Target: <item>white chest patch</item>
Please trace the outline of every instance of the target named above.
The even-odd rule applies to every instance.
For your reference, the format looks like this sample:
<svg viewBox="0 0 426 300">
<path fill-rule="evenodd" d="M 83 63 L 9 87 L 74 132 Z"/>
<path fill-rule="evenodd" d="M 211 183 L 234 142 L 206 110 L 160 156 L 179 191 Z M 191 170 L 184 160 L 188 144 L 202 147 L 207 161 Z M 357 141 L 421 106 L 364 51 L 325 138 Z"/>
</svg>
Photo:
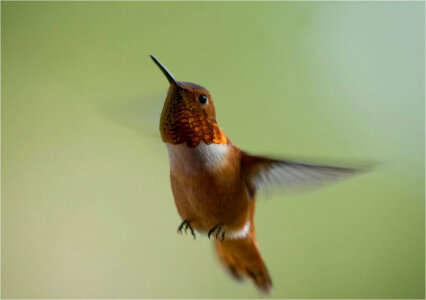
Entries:
<svg viewBox="0 0 426 300">
<path fill-rule="evenodd" d="M 201 141 L 198 146 L 194 148 L 190 148 L 185 144 L 179 144 L 177 145 L 166 143 L 169 156 L 170 167 L 171 169 L 178 168 L 186 173 L 190 173 L 202 169 L 206 169 L 212 171 L 218 171 L 227 163 L 227 156 L 229 149 L 229 145 L 215 144 L 213 143 L 208 145 Z"/>
</svg>

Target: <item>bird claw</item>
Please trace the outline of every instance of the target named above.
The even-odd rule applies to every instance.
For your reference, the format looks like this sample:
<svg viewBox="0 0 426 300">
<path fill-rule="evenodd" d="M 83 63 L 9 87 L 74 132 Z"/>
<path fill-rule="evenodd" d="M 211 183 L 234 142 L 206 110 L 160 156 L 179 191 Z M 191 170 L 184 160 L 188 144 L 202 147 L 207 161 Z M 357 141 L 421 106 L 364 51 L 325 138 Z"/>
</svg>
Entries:
<svg viewBox="0 0 426 300">
<path fill-rule="evenodd" d="M 177 231 L 178 231 L 179 234 L 181 234 L 183 229 L 184 229 L 186 234 L 187 234 L 187 230 L 189 229 L 194 239 L 196 238 L 196 237 L 195 233 L 188 220 L 184 220 L 179 226 Z"/>
<path fill-rule="evenodd" d="M 216 232 L 215 236 L 217 240 L 218 239 L 222 239 L 220 240 L 223 241 L 225 237 L 225 229 L 223 228 L 223 224 L 217 224 L 219 225 L 215 225 L 208 233 L 208 237 L 210 240 L 210 236 L 215 232 Z"/>
</svg>

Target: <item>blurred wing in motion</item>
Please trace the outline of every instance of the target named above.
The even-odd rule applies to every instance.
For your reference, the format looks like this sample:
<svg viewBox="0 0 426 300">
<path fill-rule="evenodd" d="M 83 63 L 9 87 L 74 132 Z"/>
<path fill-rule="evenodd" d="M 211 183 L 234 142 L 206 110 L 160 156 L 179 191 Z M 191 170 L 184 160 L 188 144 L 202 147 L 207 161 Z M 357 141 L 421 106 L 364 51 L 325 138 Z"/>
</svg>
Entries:
<svg viewBox="0 0 426 300">
<path fill-rule="evenodd" d="M 309 164 L 284 160 L 279 160 L 258 156 L 253 156 L 243 153 L 242 158 L 242 168 L 249 191 L 254 195 L 257 191 L 268 191 L 277 189 L 283 191 L 299 189 L 307 189 L 320 186 L 340 180 L 362 172 L 362 169 L 358 169 L 320 165 Z"/>
<path fill-rule="evenodd" d="M 162 144 L 159 129 L 160 118 L 165 96 L 162 92 L 157 94 L 151 95 L 130 99 L 114 99 L 114 101 L 109 101 L 109 103 L 103 103 L 98 109 L 99 113 L 104 117 L 117 124 L 136 131 L 146 138 L 150 138 L 153 140 L 158 140 L 158 144 Z"/>
<path fill-rule="evenodd" d="M 164 157 L 165 151 L 159 129 L 160 117 L 165 97 L 164 93 L 155 93 L 157 94 L 132 98 L 116 99 L 111 99 L 103 103 L 97 107 L 98 114 L 103 118 L 105 118 L 121 127 L 123 127 L 136 133 L 145 144 L 149 146 L 153 153 L 159 157 Z"/>
</svg>

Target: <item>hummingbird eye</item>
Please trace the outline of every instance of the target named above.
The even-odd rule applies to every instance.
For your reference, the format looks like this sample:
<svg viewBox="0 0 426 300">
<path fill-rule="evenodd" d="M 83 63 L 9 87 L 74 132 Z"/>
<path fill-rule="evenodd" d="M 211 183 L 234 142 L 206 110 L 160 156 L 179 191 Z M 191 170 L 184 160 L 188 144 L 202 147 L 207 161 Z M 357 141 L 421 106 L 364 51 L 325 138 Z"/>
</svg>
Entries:
<svg viewBox="0 0 426 300">
<path fill-rule="evenodd" d="M 201 94 L 198 98 L 199 103 L 203 105 L 207 104 L 208 100 L 208 98 L 205 94 Z"/>
</svg>

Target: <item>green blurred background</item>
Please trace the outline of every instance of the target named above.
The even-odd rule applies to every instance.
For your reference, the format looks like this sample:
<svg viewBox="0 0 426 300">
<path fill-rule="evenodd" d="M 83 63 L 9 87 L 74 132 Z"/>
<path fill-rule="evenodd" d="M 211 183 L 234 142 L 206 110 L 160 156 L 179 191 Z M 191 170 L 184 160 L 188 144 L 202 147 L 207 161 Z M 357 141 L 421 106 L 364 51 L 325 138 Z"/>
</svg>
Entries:
<svg viewBox="0 0 426 300">
<path fill-rule="evenodd" d="M 2 298 L 258 298 L 259 294 L 251 283 L 237 284 L 216 263 L 211 242 L 205 236 L 193 241 L 191 237 L 177 235 L 178 217 L 170 190 L 168 156 L 158 134 L 158 122 L 168 83 L 148 56 L 152 52 L 181 80 L 196 82 L 207 87 L 214 97 L 219 124 L 235 144 L 250 152 L 286 157 L 343 162 L 371 161 L 381 163 L 373 172 L 315 192 L 258 199 L 256 219 L 259 244 L 274 282 L 273 298 L 424 298 L 425 279 L 424 126 L 424 2 L 378 2 L 207 2 L 2 2 L 2 107 L 2 266 Z"/>
</svg>

